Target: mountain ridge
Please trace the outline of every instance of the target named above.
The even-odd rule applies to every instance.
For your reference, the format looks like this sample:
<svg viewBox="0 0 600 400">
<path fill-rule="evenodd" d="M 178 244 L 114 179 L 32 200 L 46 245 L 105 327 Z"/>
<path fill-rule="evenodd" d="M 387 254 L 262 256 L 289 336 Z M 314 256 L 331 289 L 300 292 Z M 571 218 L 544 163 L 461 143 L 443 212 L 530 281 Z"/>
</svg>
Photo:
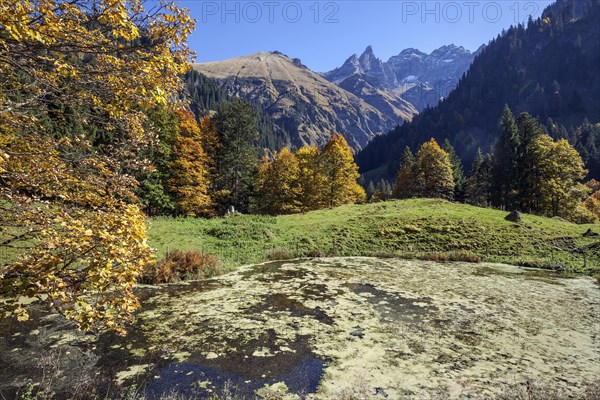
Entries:
<svg viewBox="0 0 600 400">
<path fill-rule="evenodd" d="M 373 138 L 412 118 L 418 112 L 411 104 L 401 99 L 393 98 L 387 99 L 394 105 L 383 112 L 359 97 L 328 81 L 302 64 L 301 60 L 289 57 L 277 51 L 259 53 L 213 62 L 193 64 L 193 69 L 218 82 L 222 89 L 231 96 L 239 97 L 261 104 L 269 113 L 279 127 L 289 132 L 292 146 L 313 145 L 323 145 L 334 131 L 342 133 L 355 150 L 360 149 Z"/>
<path fill-rule="evenodd" d="M 434 106 L 454 88 L 477 54 L 483 50 L 484 44 L 476 51 L 472 53 L 463 47 L 452 44 L 442 46 L 428 54 L 414 48 L 408 48 L 384 61 L 376 57 L 371 44 L 359 55 L 354 53 L 339 68 L 320 74 L 327 79 L 341 86 L 345 80 L 357 74 L 365 75 L 378 81 L 377 89 L 388 91 L 411 103 L 420 111 L 430 106 Z"/>
</svg>

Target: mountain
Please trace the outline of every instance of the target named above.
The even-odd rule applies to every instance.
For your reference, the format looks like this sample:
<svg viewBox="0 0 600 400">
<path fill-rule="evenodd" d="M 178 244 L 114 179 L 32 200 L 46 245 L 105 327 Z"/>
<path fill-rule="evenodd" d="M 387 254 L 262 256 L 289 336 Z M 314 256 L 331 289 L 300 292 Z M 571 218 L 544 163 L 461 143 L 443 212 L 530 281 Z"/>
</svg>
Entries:
<svg viewBox="0 0 600 400">
<path fill-rule="evenodd" d="M 359 73 L 348 77 L 338 84 L 339 87 L 355 95 L 386 115 L 392 115 L 397 119 L 403 119 L 406 114 L 416 114 L 416 110 L 413 105 L 394 93 L 388 90 L 379 87 L 378 81 L 368 76 Z"/>
<path fill-rule="evenodd" d="M 368 46 L 360 56 L 355 54 L 348 58 L 342 66 L 331 71 L 322 74 L 326 79 L 343 87 L 348 85 L 343 82 L 356 75 L 361 75 L 374 79 L 376 88 L 386 91 L 413 104 L 418 110 L 422 110 L 429 106 L 434 106 L 455 87 L 462 75 L 466 71 L 476 55 L 483 47 L 472 53 L 461 46 L 452 45 L 454 44 L 441 47 L 428 54 L 412 48 L 406 49 L 397 55 L 390 57 L 388 61 L 384 62 L 375 56 L 372 46 Z M 352 92 L 360 97 L 359 93 Z"/>
<path fill-rule="evenodd" d="M 325 79 L 307 68 L 297 59 L 292 59 L 279 52 L 262 52 L 254 54 L 222 61 L 197 64 L 193 64 L 193 69 L 217 82 L 221 89 L 229 95 L 243 98 L 257 104 L 268 113 L 281 133 L 289 136 L 291 145 L 298 146 L 314 144 L 323 145 L 333 132 L 341 132 L 356 151 L 364 146 L 374 137 L 385 132 L 406 121 L 410 121 L 417 111 L 411 104 L 399 98 L 383 93 L 365 83 L 361 89 L 370 101 L 364 100 Z M 372 104 L 381 104 L 381 110 Z"/>
<path fill-rule="evenodd" d="M 184 77 L 186 97 L 190 100 L 190 108 L 198 118 L 217 111 L 221 103 L 231 100 L 231 97 L 220 87 L 218 83 L 194 70 L 190 70 Z M 260 134 L 258 142 L 256 144 L 263 155 L 265 150 L 267 155 L 274 150 L 279 150 L 284 147 L 289 145 L 291 141 L 287 132 L 279 130 L 267 111 L 259 105 L 254 105 L 257 115 L 257 123 Z"/>
<path fill-rule="evenodd" d="M 456 88 L 437 107 L 425 110 L 410 123 L 374 140 L 356 156 L 362 172 L 374 171 L 391 178 L 397 169 L 400 156 L 406 145 L 414 149 L 421 143 L 433 137 L 440 142 L 448 138 L 463 159 L 469 163 L 478 147 L 489 152 L 498 132 L 498 123 L 504 105 L 508 104 L 514 113 L 528 112 L 557 132 L 570 130 L 563 127 L 577 127 L 589 120 L 592 124 L 600 121 L 600 14 L 600 0 L 559 0 L 546 8 L 539 19 L 508 29 L 487 45 L 475 58 L 464 78 L 461 78 Z M 589 154 L 597 153 L 596 135 L 578 134 L 576 128 L 570 128 L 572 135 L 565 134 L 578 149 L 589 148 Z M 420 62 L 411 62 L 420 54 L 411 52 L 415 56 L 405 57 L 406 70 L 417 68 Z M 441 63 L 447 56 L 440 53 L 437 57 Z"/>
</svg>

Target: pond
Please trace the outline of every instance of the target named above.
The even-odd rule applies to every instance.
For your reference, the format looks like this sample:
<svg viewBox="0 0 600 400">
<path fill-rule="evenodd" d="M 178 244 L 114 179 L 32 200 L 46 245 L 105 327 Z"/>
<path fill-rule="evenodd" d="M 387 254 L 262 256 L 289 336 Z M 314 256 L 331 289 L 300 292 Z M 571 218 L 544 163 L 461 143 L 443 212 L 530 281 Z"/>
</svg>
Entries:
<svg viewBox="0 0 600 400">
<path fill-rule="evenodd" d="M 242 267 L 233 273 L 207 281 L 173 285 L 140 287 L 139 294 L 144 303 L 127 337 L 78 333 L 58 317 L 40 311 L 30 322 L 2 321 L 0 339 L 0 390 L 9 396 L 29 381 L 54 374 L 53 390 L 60 394 L 72 390 L 73 380 L 81 375 L 101 376 L 144 394 L 146 399 L 157 399 L 165 393 L 177 393 L 203 399 L 229 390 L 241 397 L 251 397 L 254 393 L 287 392 L 290 398 L 336 399 L 369 396 L 376 398 L 427 398 L 443 392 L 449 398 L 490 396 L 501 391 L 503 387 L 532 377 L 559 386 L 567 393 L 576 393 L 600 374 L 600 289 L 591 277 L 570 276 L 503 265 L 455 263 L 442 264 L 426 261 L 350 257 L 292 260 Z"/>
</svg>

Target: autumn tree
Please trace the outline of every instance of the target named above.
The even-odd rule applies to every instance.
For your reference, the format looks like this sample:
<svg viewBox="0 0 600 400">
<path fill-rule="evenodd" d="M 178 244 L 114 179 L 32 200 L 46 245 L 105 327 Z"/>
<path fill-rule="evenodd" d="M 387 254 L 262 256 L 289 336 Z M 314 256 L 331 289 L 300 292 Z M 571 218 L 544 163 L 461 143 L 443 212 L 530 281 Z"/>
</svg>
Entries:
<svg viewBox="0 0 600 400">
<path fill-rule="evenodd" d="M 136 205 L 134 172 L 151 167 L 140 155 L 143 149 L 156 144 L 156 133 L 146 125 L 148 111 L 172 102 L 181 89 L 180 75 L 189 68 L 189 53 L 185 42 L 194 25 L 187 12 L 168 1 L 144 3 L 137 0 L 39 1 L 3 0 L 0 5 L 0 251 L 15 255 L 14 260 L 0 266 L 0 315 L 14 315 L 22 321 L 28 317 L 27 306 L 41 301 L 85 329 L 106 327 L 122 331 L 124 324 L 130 321 L 138 304 L 132 290 L 141 269 L 152 260 L 152 252 L 146 243 L 145 217 Z M 57 121 L 68 115 L 72 129 Z"/>
<path fill-rule="evenodd" d="M 405 147 L 403 154 L 400 161 L 400 168 L 398 172 L 393 194 L 394 198 L 403 199 L 413 197 L 416 192 L 416 185 L 417 181 L 416 170 L 416 160 L 412 152 L 409 147 Z"/>
<path fill-rule="evenodd" d="M 298 161 L 295 155 L 287 148 L 283 148 L 275 157 L 272 162 L 265 158 L 259 167 L 257 188 L 256 189 L 258 194 L 257 199 L 256 210 L 261 213 L 277 215 L 296 213 L 301 210 L 301 189 L 298 178 L 300 169 Z"/>
<path fill-rule="evenodd" d="M 336 133 L 331 136 L 329 141 L 324 147 L 321 153 L 321 168 L 326 180 L 326 185 L 324 194 L 326 203 L 329 207 L 333 207 L 345 204 L 366 201 L 366 195 L 364 189 L 356 182 L 360 175 L 351 150 L 343 136 Z"/>
<path fill-rule="evenodd" d="M 178 210 L 184 214 L 190 216 L 211 215 L 211 199 L 209 195 L 210 184 L 207 163 L 207 156 L 202 147 L 201 129 L 197 124 L 194 116 L 189 110 L 178 110 L 178 129 L 179 133 L 174 142 L 172 160 L 169 165 L 170 171 L 169 189 L 174 193 Z"/>
<path fill-rule="evenodd" d="M 252 186 L 256 175 L 259 159 L 257 150 L 255 145 L 259 137 L 256 111 L 250 103 L 240 99 L 234 99 L 234 101 L 222 103 L 214 119 L 219 144 L 215 155 L 215 164 L 219 174 L 215 175 L 213 197 L 216 205 L 221 213 L 225 211 L 227 207 L 232 206 L 241 211 L 248 211 L 249 201 L 253 190 Z"/>
<path fill-rule="evenodd" d="M 559 216 L 567 218 L 571 217 L 586 194 L 586 188 L 580 182 L 587 173 L 580 155 L 565 139 L 554 142 L 550 136 L 543 134 L 535 137 L 528 148 L 529 163 L 531 170 L 528 175 L 529 179 L 527 183 L 528 190 L 522 200 L 525 205 L 537 213 L 549 216 Z"/>
<path fill-rule="evenodd" d="M 582 206 L 584 208 L 593 216 L 592 222 L 598 222 L 600 219 L 600 182 L 594 179 L 592 179 L 584 184 L 588 194 L 583 203 Z"/>
<path fill-rule="evenodd" d="M 487 154 L 485 155 L 478 149 L 469 174 L 465 182 L 465 198 L 468 203 L 476 206 L 485 207 L 489 206 L 491 199 L 492 167 L 491 155 Z"/>
<path fill-rule="evenodd" d="M 455 185 L 453 180 L 452 165 L 448 155 L 438 144 L 434 139 L 431 140 L 421 145 L 416 157 L 416 189 L 418 197 L 427 197 L 448 199 L 452 199 Z"/>
<path fill-rule="evenodd" d="M 300 192 L 299 197 L 301 211 L 303 212 L 320 209 L 328 206 L 325 194 L 326 193 L 327 179 L 321 166 L 322 162 L 319 150 L 316 146 L 305 146 L 296 151 L 296 158 L 298 162 L 298 183 Z"/>
</svg>

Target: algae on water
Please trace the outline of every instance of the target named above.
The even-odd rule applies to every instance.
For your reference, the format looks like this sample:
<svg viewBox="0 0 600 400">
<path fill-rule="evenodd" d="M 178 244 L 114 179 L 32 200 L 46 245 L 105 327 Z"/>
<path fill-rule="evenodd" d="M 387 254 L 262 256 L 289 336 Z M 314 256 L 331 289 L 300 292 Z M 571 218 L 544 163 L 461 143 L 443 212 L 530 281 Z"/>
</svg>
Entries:
<svg viewBox="0 0 600 400">
<path fill-rule="evenodd" d="M 243 393 L 285 393 L 290 398 L 303 397 L 333 399 L 358 390 L 373 396 L 421 398 L 443 391 L 451 397 L 495 395 L 502 390 L 503 385 L 538 377 L 562 387 L 568 393 L 577 393 L 585 382 L 597 378 L 600 355 L 600 291 L 591 278 L 532 272 L 506 265 L 449 263 L 350 257 L 276 262 L 244 267 L 233 273 L 206 282 L 152 288 L 138 316 L 139 321 L 127 338 L 101 339 L 101 364 L 116 369 L 115 378 L 124 385 L 145 382 L 148 399 L 167 389 L 202 396 L 233 386 Z M 31 347 L 32 337 L 41 335 L 32 328 L 24 339 L 18 336 L 22 347 Z M 52 332 L 55 343 L 65 343 L 71 331 L 65 330 L 59 338 Z M 9 337 L 4 335 L 3 357 Z"/>
</svg>

